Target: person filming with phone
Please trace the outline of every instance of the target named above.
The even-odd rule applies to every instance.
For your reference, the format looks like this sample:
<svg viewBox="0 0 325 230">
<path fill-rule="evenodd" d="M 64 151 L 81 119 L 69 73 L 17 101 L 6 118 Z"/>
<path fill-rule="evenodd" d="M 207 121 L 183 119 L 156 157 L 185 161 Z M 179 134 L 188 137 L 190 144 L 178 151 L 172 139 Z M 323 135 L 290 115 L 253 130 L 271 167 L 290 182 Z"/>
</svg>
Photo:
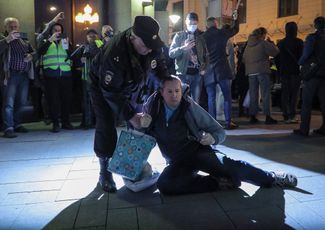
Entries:
<svg viewBox="0 0 325 230">
<path fill-rule="evenodd" d="M 63 15 L 57 15 L 58 19 L 50 22 L 48 27 L 49 35 L 42 40 L 39 40 L 38 52 L 42 57 L 42 66 L 45 79 L 45 89 L 47 96 L 50 112 L 50 116 L 53 123 L 51 132 L 59 132 L 61 128 L 69 130 L 73 129 L 69 119 L 71 105 L 72 91 L 72 83 L 73 85 L 71 70 L 71 62 L 69 58 L 69 40 L 65 34 L 62 24 L 56 22 L 60 19 L 63 19 Z M 60 117 L 61 119 L 61 127 L 59 121 Z"/>
<path fill-rule="evenodd" d="M 21 112 L 23 107 L 27 102 L 29 86 L 29 79 L 34 79 L 33 64 L 34 50 L 27 40 L 27 34 L 20 32 L 20 25 L 18 19 L 10 17 L 4 20 L 5 34 L 0 36 L 0 82 L 1 92 L 3 99 L 3 119 L 4 137 L 9 138 L 13 138 L 17 137 L 16 132 L 24 133 L 28 131 L 21 123 Z"/>
</svg>

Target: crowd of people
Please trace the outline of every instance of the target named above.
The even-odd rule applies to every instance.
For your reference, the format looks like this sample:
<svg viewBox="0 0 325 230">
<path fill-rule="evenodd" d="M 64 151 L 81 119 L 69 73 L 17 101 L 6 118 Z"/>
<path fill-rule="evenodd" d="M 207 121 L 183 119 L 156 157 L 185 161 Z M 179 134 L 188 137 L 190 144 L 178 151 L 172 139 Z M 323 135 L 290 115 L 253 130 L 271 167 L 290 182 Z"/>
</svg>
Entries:
<svg viewBox="0 0 325 230">
<path fill-rule="evenodd" d="M 300 129 L 293 130 L 295 134 L 308 136 L 314 95 L 318 95 L 324 124 L 315 133 L 325 135 L 325 17 L 317 17 L 314 22 L 316 32 L 307 36 L 305 44 L 297 36 L 297 23 L 288 21 L 285 28 L 286 36 L 277 45 L 270 40 L 264 27 L 257 28 L 251 33 L 242 49 L 235 48 L 231 38 L 239 32 L 238 12 L 234 10 L 232 23 L 219 28 L 217 18 L 209 17 L 206 21 L 207 29 L 204 33 L 198 29 L 199 16 L 193 11 L 185 17 L 185 30 L 176 33 L 169 48 L 163 43 L 158 34 L 160 27 L 158 22 L 147 16 L 136 16 L 132 27 L 115 35 L 112 28 L 108 25 L 103 26 L 101 36 L 93 29 L 89 29 L 86 34 L 85 43 L 73 50 L 60 22 L 63 18 L 63 12 L 59 14 L 45 26 L 44 30 L 36 38 L 36 51 L 19 31 L 19 21 L 15 18 L 6 18 L 4 22 L 5 32 L 0 39 L 0 62 L 2 114 L 4 137 L 11 138 L 17 137 L 16 133 L 29 131 L 22 125 L 22 109 L 28 97 L 29 79 L 40 78 L 53 133 L 64 129 L 70 130 L 74 128 L 70 121 L 73 78 L 72 65 L 78 63 L 81 68 L 82 90 L 82 115 L 81 128 L 95 128 L 94 150 L 99 160 L 100 168 L 99 182 L 104 191 L 115 192 L 116 188 L 112 175 L 106 168 L 116 146 L 117 138 L 116 126 L 122 121 L 127 121 L 128 125 L 136 129 L 140 129 L 156 138 L 161 151 L 168 164 L 159 179 L 157 185 L 162 192 L 172 194 L 192 193 L 215 190 L 224 178 L 233 187 L 238 187 L 241 181 L 247 181 L 260 186 L 269 187 L 274 184 L 284 186 L 297 186 L 297 179 L 293 174 L 269 172 L 257 168 L 244 161 L 236 161 L 226 157 L 217 157 L 211 146 L 221 143 L 226 139 L 224 129 L 238 129 L 232 113 L 232 84 L 234 79 L 242 78 L 248 82 L 243 89 L 238 89 L 240 108 L 245 96 L 249 96 L 248 121 L 253 124 L 260 122 L 257 117 L 261 100 L 265 116 L 265 124 L 269 125 L 278 123 L 272 118 L 271 87 L 271 56 L 273 58 L 282 83 L 282 110 L 285 123 L 297 123 L 296 111 L 301 83 L 300 69 L 312 56 L 319 61 L 320 67 L 311 79 L 302 81 L 302 107 Z M 223 106 L 225 121 L 223 128 L 217 121 L 220 107 L 216 97 L 219 92 L 223 95 Z M 196 174 L 198 170 L 208 172 L 209 176 L 200 176 Z M 237 68 L 234 62 L 236 50 L 238 54 Z M 35 76 L 34 69 L 38 72 Z"/>
</svg>

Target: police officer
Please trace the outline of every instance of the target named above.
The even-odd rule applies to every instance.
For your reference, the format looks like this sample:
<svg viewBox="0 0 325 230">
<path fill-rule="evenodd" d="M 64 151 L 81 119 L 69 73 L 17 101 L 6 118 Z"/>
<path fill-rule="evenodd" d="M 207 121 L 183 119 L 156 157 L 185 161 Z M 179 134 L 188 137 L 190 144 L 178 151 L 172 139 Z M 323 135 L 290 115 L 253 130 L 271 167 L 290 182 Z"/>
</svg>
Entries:
<svg viewBox="0 0 325 230">
<path fill-rule="evenodd" d="M 116 187 L 112 175 L 107 169 L 108 161 L 112 155 L 116 146 L 117 138 L 117 131 L 115 125 L 116 119 L 122 119 L 128 121 L 136 128 L 141 128 L 136 124 L 141 124 L 145 127 L 149 118 L 145 115 L 135 112 L 136 104 L 141 103 L 145 87 L 146 76 L 148 71 L 155 71 L 159 79 L 161 79 L 168 75 L 166 65 L 160 50 L 163 44 L 158 34 L 160 28 L 158 22 L 149 16 L 137 16 L 132 27 L 121 33 L 113 37 L 96 57 L 93 62 L 90 72 L 90 77 L 92 81 L 91 90 L 92 98 L 96 119 L 96 128 L 94 144 L 94 150 L 99 160 L 100 165 L 99 182 L 103 190 L 109 192 L 116 192 Z"/>
</svg>

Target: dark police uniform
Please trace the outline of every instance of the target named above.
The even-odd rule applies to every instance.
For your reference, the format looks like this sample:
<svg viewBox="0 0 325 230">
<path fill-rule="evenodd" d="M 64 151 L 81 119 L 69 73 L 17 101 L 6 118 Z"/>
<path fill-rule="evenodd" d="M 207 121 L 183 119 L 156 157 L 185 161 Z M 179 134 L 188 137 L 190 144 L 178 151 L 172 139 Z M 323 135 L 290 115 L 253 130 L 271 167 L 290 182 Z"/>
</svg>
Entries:
<svg viewBox="0 0 325 230">
<path fill-rule="evenodd" d="M 111 157 L 116 146 L 117 138 L 117 131 L 115 125 L 116 118 L 128 121 L 136 114 L 136 105 L 143 103 L 142 98 L 144 95 L 146 87 L 145 84 L 148 71 L 154 71 L 160 79 L 168 75 L 167 68 L 162 53 L 159 51 L 162 49 L 153 50 L 148 55 L 142 56 L 137 53 L 130 40 L 132 32 L 135 32 L 133 27 L 119 34 L 113 38 L 107 43 L 99 54 L 95 57 L 90 71 L 92 100 L 96 117 L 96 128 L 94 146 L 94 151 L 99 158 L 102 174 L 102 167 L 106 167 L 109 158 Z M 155 42 L 161 42 L 163 44 L 157 34 L 149 34 L 155 32 L 150 32 L 145 35 L 143 40 L 146 46 L 152 48 L 146 44 L 146 38 L 151 39 Z M 137 16 L 140 17 L 148 17 L 146 16 Z M 140 37 L 136 32 L 135 34 Z M 159 41 L 153 40 L 159 39 Z"/>
</svg>

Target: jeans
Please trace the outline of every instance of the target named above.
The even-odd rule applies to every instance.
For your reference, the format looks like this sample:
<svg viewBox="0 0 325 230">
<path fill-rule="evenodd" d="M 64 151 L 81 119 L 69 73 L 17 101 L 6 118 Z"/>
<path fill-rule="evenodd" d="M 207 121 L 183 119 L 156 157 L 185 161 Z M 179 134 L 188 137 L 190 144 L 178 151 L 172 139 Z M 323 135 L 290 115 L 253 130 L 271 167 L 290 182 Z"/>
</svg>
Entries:
<svg viewBox="0 0 325 230">
<path fill-rule="evenodd" d="M 270 84 L 270 75 L 268 74 L 258 74 L 254 75 L 249 75 L 249 88 L 250 102 L 249 113 L 254 116 L 258 113 L 258 109 L 259 91 L 259 85 L 261 89 L 261 90 L 263 105 L 263 110 L 265 115 L 270 116 L 271 114 Z"/>
<path fill-rule="evenodd" d="M 296 114 L 297 103 L 299 94 L 300 82 L 301 81 L 298 75 L 287 75 L 285 76 L 281 76 L 281 87 L 282 91 L 281 95 L 282 109 L 283 115 L 285 119 L 294 119 Z"/>
<path fill-rule="evenodd" d="M 171 164 L 166 167 L 161 174 L 157 182 L 157 186 L 160 192 L 167 194 L 176 194 L 199 193 L 215 191 L 218 186 L 216 180 L 212 178 L 221 177 L 226 177 L 231 179 L 235 184 L 239 186 L 241 181 L 248 182 L 261 187 L 271 187 L 274 181 L 272 173 L 255 167 L 247 162 L 239 160 L 234 160 L 223 155 L 218 155 L 209 147 L 205 146 L 201 146 L 199 150 L 185 159 Z M 209 176 L 202 176 L 197 174 L 198 170 L 210 174 Z"/>
<path fill-rule="evenodd" d="M 202 82 L 202 78 L 198 72 L 197 74 L 191 75 L 187 75 L 189 74 L 179 76 L 183 83 L 184 83 L 188 84 L 190 88 L 190 92 L 191 96 L 195 102 L 199 103 L 200 96 L 201 92 Z"/>
<path fill-rule="evenodd" d="M 217 83 L 220 87 L 223 95 L 224 97 L 224 110 L 226 123 L 230 123 L 232 114 L 231 115 L 232 107 L 231 88 L 231 80 L 225 79 L 227 80 L 221 80 Z M 216 103 L 216 84 L 214 83 L 206 86 L 206 90 L 208 95 L 208 111 L 211 116 L 215 119 L 216 119 L 217 112 Z"/>
<path fill-rule="evenodd" d="M 23 106 L 26 104 L 28 96 L 29 84 L 28 74 L 26 72 L 22 72 L 10 71 L 10 77 L 8 81 L 6 86 L 4 86 L 3 103 L 3 116 L 4 130 L 12 129 L 21 126 L 21 117 Z"/>
</svg>

